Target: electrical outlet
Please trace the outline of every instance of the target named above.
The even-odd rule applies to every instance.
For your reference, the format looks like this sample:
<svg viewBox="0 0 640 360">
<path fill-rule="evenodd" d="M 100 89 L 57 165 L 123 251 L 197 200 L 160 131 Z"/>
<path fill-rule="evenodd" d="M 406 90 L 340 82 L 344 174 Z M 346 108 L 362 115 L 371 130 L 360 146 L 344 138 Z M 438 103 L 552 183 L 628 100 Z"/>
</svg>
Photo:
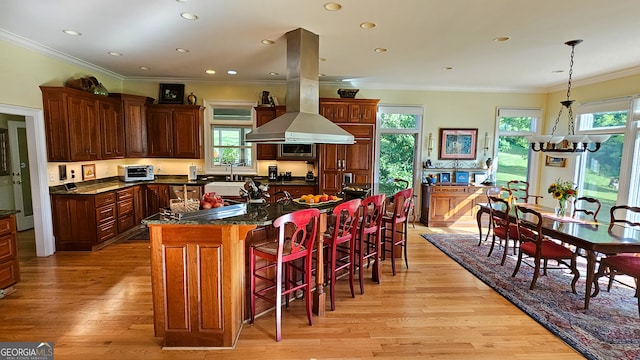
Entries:
<svg viewBox="0 0 640 360">
<path fill-rule="evenodd" d="M 49 172 L 49 181 L 51 182 L 55 182 L 56 174 L 53 172 Z"/>
<path fill-rule="evenodd" d="M 204 171 L 203 170 L 203 169 L 200 165 L 198 168 L 197 166 L 197 171 L 200 172 Z"/>
</svg>

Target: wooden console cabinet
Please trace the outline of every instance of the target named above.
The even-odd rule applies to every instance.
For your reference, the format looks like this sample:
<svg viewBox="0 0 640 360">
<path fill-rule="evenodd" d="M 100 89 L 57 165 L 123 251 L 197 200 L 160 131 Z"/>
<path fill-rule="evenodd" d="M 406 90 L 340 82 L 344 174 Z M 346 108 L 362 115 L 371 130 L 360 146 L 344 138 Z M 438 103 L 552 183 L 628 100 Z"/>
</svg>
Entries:
<svg viewBox="0 0 640 360">
<path fill-rule="evenodd" d="M 472 225 L 476 224 L 477 203 L 486 202 L 486 197 L 485 192 L 486 186 L 462 185 L 449 184 L 429 186 L 423 183 L 422 188 L 422 197 L 421 216 L 420 221 L 427 226 L 440 227 L 446 227 L 454 225 Z"/>
<path fill-rule="evenodd" d="M 0 289 L 5 289 L 14 285 L 20 280 L 19 265 L 17 254 L 17 244 L 16 231 L 15 214 L 8 215 L 10 216 L 0 218 Z"/>
</svg>

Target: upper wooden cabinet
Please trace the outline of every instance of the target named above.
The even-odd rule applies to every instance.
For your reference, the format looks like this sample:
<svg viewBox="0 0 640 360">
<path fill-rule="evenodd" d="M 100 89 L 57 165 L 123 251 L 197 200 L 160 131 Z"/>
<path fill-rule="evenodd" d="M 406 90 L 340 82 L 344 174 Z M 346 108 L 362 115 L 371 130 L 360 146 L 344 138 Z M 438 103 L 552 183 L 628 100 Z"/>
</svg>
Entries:
<svg viewBox="0 0 640 360">
<path fill-rule="evenodd" d="M 259 126 L 263 125 L 279 116 L 280 116 L 286 113 L 286 106 L 276 106 L 274 107 L 255 107 L 256 115 L 256 126 L 260 127 Z M 256 154 L 257 160 L 276 160 L 278 153 L 276 144 L 257 144 L 256 149 Z"/>
<path fill-rule="evenodd" d="M 380 99 L 358 99 L 336 98 L 320 98 L 320 114 L 336 123 L 352 123 L 375 124 L 376 120 L 377 105 Z"/>
<path fill-rule="evenodd" d="M 195 105 L 152 104 L 147 106 L 147 130 L 148 152 L 149 157 L 194 158 L 201 158 L 203 155 L 203 143 L 202 139 L 203 123 L 203 107 Z"/>
<path fill-rule="evenodd" d="M 125 94 L 117 93 L 111 93 L 109 96 L 121 101 L 122 115 L 124 122 L 124 137 L 125 157 L 134 158 L 146 157 L 148 152 L 147 145 L 147 134 L 146 111 L 146 106 L 153 103 L 154 99 L 149 97 Z"/>
<path fill-rule="evenodd" d="M 123 158 L 125 154 L 125 137 L 124 123 L 121 112 L 121 107 L 119 103 L 104 102 L 100 101 L 99 106 L 100 132 L 101 140 L 102 159 Z"/>
</svg>

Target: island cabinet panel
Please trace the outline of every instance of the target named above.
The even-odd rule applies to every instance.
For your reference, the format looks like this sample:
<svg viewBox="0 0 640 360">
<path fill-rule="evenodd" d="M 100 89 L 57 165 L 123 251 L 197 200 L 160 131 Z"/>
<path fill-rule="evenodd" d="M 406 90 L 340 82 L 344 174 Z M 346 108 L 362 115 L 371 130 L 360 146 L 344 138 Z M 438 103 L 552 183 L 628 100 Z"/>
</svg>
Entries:
<svg viewBox="0 0 640 360">
<path fill-rule="evenodd" d="M 484 193 L 485 186 L 449 185 L 422 186 L 422 197 L 421 222 L 428 226 L 441 227 L 445 227 L 455 225 L 472 225 L 476 223 L 477 204 L 486 201 L 486 197 Z"/>
<path fill-rule="evenodd" d="M 255 225 L 212 225 L 148 224 L 150 231 L 154 323 L 155 335 L 164 339 L 164 347 L 233 347 L 241 329 L 244 317 L 245 261 L 245 236 Z"/>
<path fill-rule="evenodd" d="M 0 289 L 4 289 L 13 286 L 20 280 L 19 263 L 17 255 L 17 241 L 16 234 L 15 215 L 12 214 L 7 217 L 0 219 Z"/>
</svg>

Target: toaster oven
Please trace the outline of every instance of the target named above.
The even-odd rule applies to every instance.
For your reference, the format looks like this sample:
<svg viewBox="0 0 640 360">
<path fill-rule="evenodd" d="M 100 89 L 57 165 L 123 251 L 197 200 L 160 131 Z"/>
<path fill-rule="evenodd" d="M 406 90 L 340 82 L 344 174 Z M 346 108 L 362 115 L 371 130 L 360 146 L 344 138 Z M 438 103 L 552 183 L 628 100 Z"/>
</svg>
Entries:
<svg viewBox="0 0 640 360">
<path fill-rule="evenodd" d="M 154 180 L 154 170 L 153 165 L 118 165 L 118 176 L 120 181 L 128 182 L 143 181 L 150 181 Z"/>
</svg>

